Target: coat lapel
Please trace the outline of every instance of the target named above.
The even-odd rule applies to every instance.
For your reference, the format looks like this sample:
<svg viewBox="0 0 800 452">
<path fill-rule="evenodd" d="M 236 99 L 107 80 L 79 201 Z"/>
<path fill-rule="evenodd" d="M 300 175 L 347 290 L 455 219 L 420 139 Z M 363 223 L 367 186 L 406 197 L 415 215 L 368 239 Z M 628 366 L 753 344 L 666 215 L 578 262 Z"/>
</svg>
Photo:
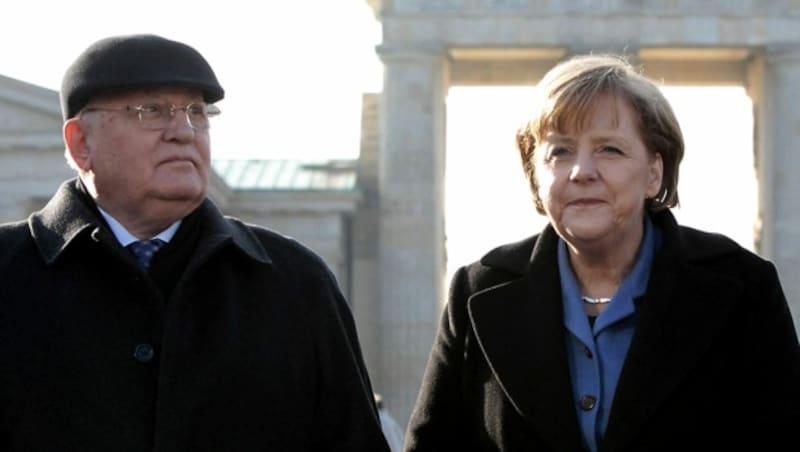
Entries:
<svg viewBox="0 0 800 452">
<path fill-rule="evenodd" d="M 662 226 L 665 236 L 662 252 L 656 257 L 646 295 L 640 302 L 638 325 L 621 373 L 601 450 L 622 450 L 637 434 L 686 376 L 711 345 L 715 337 L 726 322 L 730 304 L 725 301 L 737 297 L 742 288 L 737 281 L 693 266 L 688 262 L 682 244 L 678 238 L 678 228 L 670 214 L 669 223 Z"/>
<path fill-rule="evenodd" d="M 581 446 L 576 414 L 574 410 L 566 355 L 560 285 L 557 266 L 555 266 L 557 237 L 551 228 L 546 228 L 536 243 L 531 259 L 522 266 L 517 266 L 509 256 L 491 254 L 484 258 L 484 265 L 503 267 L 521 275 L 521 277 L 477 293 L 470 298 L 468 306 L 470 318 L 479 344 L 497 380 L 511 403 L 523 417 L 531 421 L 538 434 L 550 442 L 554 450 L 580 450 Z"/>
<path fill-rule="evenodd" d="M 265 264 L 271 264 L 272 262 L 267 252 L 252 232 L 243 223 L 226 219 L 210 199 L 206 198 L 194 213 L 202 217 L 200 221 L 204 228 L 189 265 L 185 272 L 185 277 L 193 274 L 196 269 L 204 265 L 213 255 L 226 246 L 231 245 L 243 256 L 253 261 Z"/>
<path fill-rule="evenodd" d="M 44 262 L 48 265 L 52 265 L 73 242 L 84 235 L 91 234 L 92 239 L 96 241 L 104 241 L 108 244 L 114 244 L 113 234 L 106 228 L 100 226 L 104 224 L 89 198 L 85 195 L 79 179 L 72 179 L 62 183 L 53 197 L 43 209 L 30 215 L 28 221 L 29 229 Z M 122 248 L 117 247 L 117 251 L 121 252 Z"/>
</svg>

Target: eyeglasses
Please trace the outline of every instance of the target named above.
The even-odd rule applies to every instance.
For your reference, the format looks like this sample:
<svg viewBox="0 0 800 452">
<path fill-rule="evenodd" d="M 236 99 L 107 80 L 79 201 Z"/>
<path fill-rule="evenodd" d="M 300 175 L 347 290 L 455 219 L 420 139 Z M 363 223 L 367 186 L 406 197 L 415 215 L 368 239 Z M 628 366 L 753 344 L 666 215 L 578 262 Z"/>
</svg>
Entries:
<svg viewBox="0 0 800 452">
<path fill-rule="evenodd" d="M 210 118 L 214 117 L 220 114 L 221 110 L 213 104 L 197 103 L 191 103 L 185 106 L 181 106 L 152 103 L 147 104 L 133 105 L 118 108 L 106 107 L 85 107 L 80 114 L 101 111 L 124 111 L 136 113 L 140 124 L 142 128 L 150 130 L 162 130 L 168 128 L 172 122 L 175 112 L 182 111 L 186 114 L 189 123 L 194 130 L 207 130 L 210 126 Z"/>
</svg>

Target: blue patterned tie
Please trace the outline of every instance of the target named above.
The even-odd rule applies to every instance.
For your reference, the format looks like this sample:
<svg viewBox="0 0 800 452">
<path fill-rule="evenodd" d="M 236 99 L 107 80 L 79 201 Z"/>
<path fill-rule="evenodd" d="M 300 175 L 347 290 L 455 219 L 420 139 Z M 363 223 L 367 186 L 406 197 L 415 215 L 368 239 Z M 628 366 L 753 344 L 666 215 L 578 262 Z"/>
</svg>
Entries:
<svg viewBox="0 0 800 452">
<path fill-rule="evenodd" d="M 140 240 L 132 243 L 127 246 L 135 256 L 139 264 L 143 269 L 147 270 L 154 255 L 160 248 L 166 244 L 163 240 L 155 238 L 155 239 Z"/>
</svg>

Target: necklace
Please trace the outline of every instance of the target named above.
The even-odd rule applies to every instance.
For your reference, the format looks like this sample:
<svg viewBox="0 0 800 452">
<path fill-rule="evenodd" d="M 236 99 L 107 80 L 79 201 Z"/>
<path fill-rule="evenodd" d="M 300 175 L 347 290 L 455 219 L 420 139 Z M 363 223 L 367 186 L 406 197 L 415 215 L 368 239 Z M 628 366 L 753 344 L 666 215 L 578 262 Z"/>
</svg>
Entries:
<svg viewBox="0 0 800 452">
<path fill-rule="evenodd" d="M 599 304 L 606 304 L 610 302 L 611 302 L 612 298 L 600 297 L 602 298 L 595 298 L 584 296 L 582 296 L 582 301 L 588 304 L 596 305 Z"/>
</svg>

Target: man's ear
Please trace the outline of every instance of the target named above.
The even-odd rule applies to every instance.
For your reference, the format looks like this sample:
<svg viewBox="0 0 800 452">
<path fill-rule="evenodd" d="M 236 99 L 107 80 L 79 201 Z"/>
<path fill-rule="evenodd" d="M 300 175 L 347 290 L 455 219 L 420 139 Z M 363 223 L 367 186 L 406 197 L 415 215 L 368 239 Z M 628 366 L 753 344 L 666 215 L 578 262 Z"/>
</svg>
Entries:
<svg viewBox="0 0 800 452">
<path fill-rule="evenodd" d="M 85 128 L 78 118 L 71 118 L 64 123 L 63 130 L 63 136 L 70 156 L 77 167 L 84 171 L 90 170 L 92 165 L 91 154 L 87 141 L 87 136 Z"/>
</svg>

